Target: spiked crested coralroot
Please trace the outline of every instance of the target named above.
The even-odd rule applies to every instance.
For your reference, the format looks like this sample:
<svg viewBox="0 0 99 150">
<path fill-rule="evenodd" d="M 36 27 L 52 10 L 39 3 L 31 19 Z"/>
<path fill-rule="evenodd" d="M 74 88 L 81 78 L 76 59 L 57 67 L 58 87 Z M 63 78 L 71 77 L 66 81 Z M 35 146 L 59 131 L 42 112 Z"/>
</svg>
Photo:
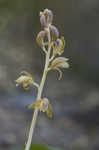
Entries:
<svg viewBox="0 0 99 150">
<path fill-rule="evenodd" d="M 42 93 L 45 82 L 47 75 L 47 73 L 51 70 L 57 70 L 59 73 L 59 78 L 60 80 L 62 76 L 62 72 L 61 70 L 62 68 L 69 69 L 68 58 L 62 57 L 56 57 L 62 55 L 64 51 L 65 43 L 64 36 L 60 37 L 59 32 L 56 26 L 53 25 L 53 13 L 52 11 L 48 9 L 44 9 L 44 11 L 40 12 L 40 21 L 42 28 L 42 29 L 38 34 L 36 39 L 37 43 L 43 51 L 45 54 L 45 65 L 41 81 L 39 85 L 35 82 L 34 81 L 31 74 L 25 71 L 23 71 L 21 72 L 19 77 L 16 81 L 16 86 L 20 85 L 25 89 L 29 89 L 30 85 L 31 85 L 35 86 L 38 90 L 36 101 L 29 105 L 29 108 L 34 109 L 34 112 L 30 128 L 29 133 L 28 139 L 25 148 L 25 150 L 30 150 L 30 147 L 35 126 L 37 117 L 39 111 L 42 112 L 46 113 L 49 118 L 52 118 L 52 107 L 50 101 L 49 102 L 48 98 L 42 98 Z"/>
</svg>

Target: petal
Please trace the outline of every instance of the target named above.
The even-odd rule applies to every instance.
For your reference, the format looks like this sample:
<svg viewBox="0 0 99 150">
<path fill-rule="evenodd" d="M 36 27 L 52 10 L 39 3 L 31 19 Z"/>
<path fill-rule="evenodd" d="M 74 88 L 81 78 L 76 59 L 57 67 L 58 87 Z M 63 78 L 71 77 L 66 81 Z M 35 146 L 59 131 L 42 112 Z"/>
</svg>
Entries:
<svg viewBox="0 0 99 150">
<path fill-rule="evenodd" d="M 58 57 L 54 59 L 51 64 L 51 68 L 54 69 L 61 66 L 61 64 L 66 63 L 66 62 L 68 59 L 69 58 L 62 57 Z"/>
<path fill-rule="evenodd" d="M 69 66 L 68 62 L 64 62 L 59 64 L 56 66 L 59 68 L 69 68 Z"/>
<path fill-rule="evenodd" d="M 40 107 L 42 100 L 41 98 L 40 100 L 36 100 L 36 101 L 27 107 L 31 108 L 40 108 Z"/>
<path fill-rule="evenodd" d="M 68 61 L 69 59 L 65 57 L 58 57 L 53 60 L 56 61 L 56 60 L 61 62 L 64 61 Z"/>
<path fill-rule="evenodd" d="M 46 111 L 47 116 L 50 118 L 52 118 L 52 108 L 50 103 L 48 106 L 48 109 Z"/>
<path fill-rule="evenodd" d="M 64 50 L 65 46 L 65 41 L 63 36 L 60 38 L 62 42 L 62 47 Z"/>
<path fill-rule="evenodd" d="M 28 77 L 32 77 L 33 76 L 29 73 L 25 71 L 23 71 L 19 74 L 21 75 L 28 76 Z"/>
<path fill-rule="evenodd" d="M 59 72 L 59 75 L 58 80 L 61 80 L 62 76 L 62 72 L 59 68 L 55 69 Z"/>
<path fill-rule="evenodd" d="M 30 89 L 29 88 L 28 84 L 29 86 L 28 82 L 23 82 L 22 85 L 22 87 L 26 90 Z"/>
<path fill-rule="evenodd" d="M 28 77 L 24 76 L 20 76 L 16 81 L 16 83 L 22 84 L 20 83 L 24 82 L 24 80 Z"/>
<path fill-rule="evenodd" d="M 48 108 L 49 102 L 48 98 L 43 98 L 41 104 L 40 108 L 42 112 L 45 112 Z"/>
</svg>

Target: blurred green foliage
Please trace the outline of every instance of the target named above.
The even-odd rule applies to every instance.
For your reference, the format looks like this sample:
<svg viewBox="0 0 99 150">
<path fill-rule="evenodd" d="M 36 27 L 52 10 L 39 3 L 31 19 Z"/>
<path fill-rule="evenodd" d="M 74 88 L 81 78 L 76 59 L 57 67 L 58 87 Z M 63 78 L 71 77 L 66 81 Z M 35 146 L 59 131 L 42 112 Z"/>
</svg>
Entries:
<svg viewBox="0 0 99 150">
<path fill-rule="evenodd" d="M 0 0 L 0 12 L 4 11 L 3 12 L 5 11 L 6 13 L 6 11 L 13 12 L 13 14 L 23 12 L 32 8 L 33 8 L 34 5 L 33 5 L 35 1 L 33 0 L 29 0 L 27 4 L 27 0 Z"/>
<path fill-rule="evenodd" d="M 30 150 L 63 150 L 59 148 L 50 147 L 47 147 L 41 144 L 32 144 Z M 24 148 L 20 149 L 13 149 L 16 150 L 24 150 Z"/>
<path fill-rule="evenodd" d="M 33 6 L 34 1 L 30 0 L 27 4 L 27 0 L 0 0 L 0 31 L 2 31 L 8 23 L 9 21 L 9 20 L 13 19 L 16 15 L 21 14 L 25 12 L 25 13 L 31 9 L 29 8 L 33 8 L 34 4 Z"/>
</svg>

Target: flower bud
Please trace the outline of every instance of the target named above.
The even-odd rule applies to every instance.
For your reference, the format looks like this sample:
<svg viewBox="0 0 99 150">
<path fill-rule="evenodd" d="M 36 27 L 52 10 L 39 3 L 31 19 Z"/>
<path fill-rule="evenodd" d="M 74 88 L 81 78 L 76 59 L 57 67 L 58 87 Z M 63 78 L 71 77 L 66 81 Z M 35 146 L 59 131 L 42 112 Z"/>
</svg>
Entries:
<svg viewBox="0 0 99 150">
<path fill-rule="evenodd" d="M 44 39 L 46 35 L 46 32 L 44 31 L 40 31 L 37 36 L 36 40 L 38 44 L 41 48 L 44 46 Z"/>
<path fill-rule="evenodd" d="M 59 32 L 57 28 L 53 25 L 51 25 L 50 28 L 52 39 L 53 41 L 57 39 L 59 36 Z"/>
<path fill-rule="evenodd" d="M 43 28 L 44 26 L 44 28 L 48 26 L 47 21 L 45 15 L 42 14 L 40 17 L 40 22 L 42 26 Z"/>
<path fill-rule="evenodd" d="M 44 28 L 48 27 L 48 25 L 52 24 L 53 18 L 53 14 L 51 10 L 47 9 L 46 9 L 42 12 L 40 12 L 40 22 L 43 28 L 44 26 Z"/>
<path fill-rule="evenodd" d="M 47 9 L 45 9 L 44 12 L 44 14 L 46 17 L 47 24 L 52 24 L 53 18 L 53 14 L 51 10 Z"/>
</svg>

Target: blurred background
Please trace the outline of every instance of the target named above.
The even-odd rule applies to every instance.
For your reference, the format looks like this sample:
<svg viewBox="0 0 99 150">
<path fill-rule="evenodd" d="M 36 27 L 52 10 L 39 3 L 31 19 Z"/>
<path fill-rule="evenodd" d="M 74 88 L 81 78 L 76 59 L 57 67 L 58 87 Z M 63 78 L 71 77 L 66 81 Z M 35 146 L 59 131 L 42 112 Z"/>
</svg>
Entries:
<svg viewBox="0 0 99 150">
<path fill-rule="evenodd" d="M 38 143 L 63 148 L 63 150 L 99 150 L 99 0 L 58 0 L 60 1 L 54 0 L 0 0 L 0 150 L 10 150 L 21 146 L 26 142 L 33 112 L 32 110 L 28 109 L 28 105 L 32 103 L 36 97 L 37 91 L 34 87 L 28 91 L 25 91 L 21 88 L 17 88 L 14 81 L 16 80 L 21 71 L 25 70 L 31 73 L 35 81 L 39 83 L 41 78 L 44 64 L 44 54 L 36 43 L 36 35 L 41 29 L 39 21 L 39 12 L 46 8 L 51 9 L 54 14 L 54 24 L 58 27 L 60 34 L 65 36 L 66 46 L 64 56 L 70 58 L 69 62 L 70 64 L 70 69 L 64 71 L 62 80 L 58 81 L 57 78 L 57 72 L 50 72 L 48 75 L 43 94 L 44 96 L 50 99 L 53 109 L 53 119 L 48 119 L 46 115 L 40 114 L 39 115 L 33 139 L 33 143 Z"/>
</svg>

